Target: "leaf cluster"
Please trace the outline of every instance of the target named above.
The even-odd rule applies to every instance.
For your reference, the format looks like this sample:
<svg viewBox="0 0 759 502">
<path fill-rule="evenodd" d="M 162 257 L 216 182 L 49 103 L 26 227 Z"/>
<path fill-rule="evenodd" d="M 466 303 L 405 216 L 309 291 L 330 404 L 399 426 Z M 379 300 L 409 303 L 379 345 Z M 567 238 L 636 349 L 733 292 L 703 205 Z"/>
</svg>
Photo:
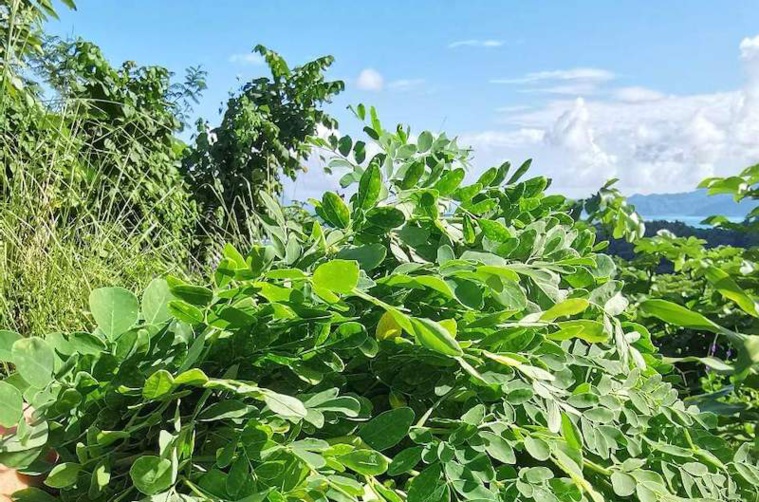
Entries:
<svg viewBox="0 0 759 502">
<path fill-rule="evenodd" d="M 365 130 L 380 152 L 370 157 L 363 142 L 336 137 L 336 167 L 346 170 L 345 185 L 356 189 L 348 198 L 329 192 L 312 203 L 316 214 L 290 219 L 273 199 L 263 196 L 265 239 L 245 254 L 227 245 L 210 285 L 199 286 L 171 277 L 155 280 L 140 298 L 118 288 L 93 290 L 89 306 L 99 328 L 92 333 L 57 333 L 27 340 L 5 331 L 0 339 L 0 358 L 13 364 L 17 371 L 0 385 L 2 424 L 19 420 L 24 402 L 36 407 L 34 419 L 0 443 L 0 462 L 48 474 L 45 491 L 32 489 L 18 495 L 18 500 L 153 500 L 328 501 L 374 500 L 419 502 L 450 501 L 757 500 L 759 477 L 755 447 L 748 443 L 737 449 L 710 432 L 716 417 L 684 403 L 656 369 L 662 363 L 646 327 L 624 317 L 628 304 L 611 258 L 596 251 L 595 233 L 569 215 L 573 202 L 545 193 L 547 178 L 526 178 L 529 162 L 512 172 L 508 163 L 487 170 L 474 182 L 465 182 L 468 153 L 446 136 L 422 131 L 414 141 L 408 129 L 385 130 L 371 108 Z M 716 329 L 697 315 L 663 309 L 678 322 Z M 51 448 L 60 456 L 56 467 L 43 460 Z M 368 111 L 359 105 L 355 113 L 364 120 Z"/>
</svg>

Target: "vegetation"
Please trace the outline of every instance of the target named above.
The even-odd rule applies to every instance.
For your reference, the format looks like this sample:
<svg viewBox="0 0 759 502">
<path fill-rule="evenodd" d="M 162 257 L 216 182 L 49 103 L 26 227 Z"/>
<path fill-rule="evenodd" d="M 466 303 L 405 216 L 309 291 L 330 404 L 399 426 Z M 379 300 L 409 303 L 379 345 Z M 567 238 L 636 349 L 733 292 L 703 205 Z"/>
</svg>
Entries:
<svg viewBox="0 0 759 502">
<path fill-rule="evenodd" d="M 183 169 L 202 217 L 198 223 L 200 233 L 218 241 L 232 240 L 249 245 L 259 236 L 256 215 L 265 205 L 261 194 L 280 195 L 282 187 L 280 177 L 285 176 L 294 179 L 311 151 L 311 145 L 308 139 L 316 133 L 317 127 L 332 129 L 337 126 L 337 122 L 319 108 L 345 87 L 342 81 L 326 81 L 323 74 L 333 62 L 333 57 L 323 57 L 291 69 L 278 54 L 260 45 L 254 49 L 266 60 L 273 78 L 258 78 L 244 85 L 237 94 L 230 97 L 220 126 L 207 131 L 204 122 L 199 121 L 195 147 L 187 152 L 183 160 Z"/>
<path fill-rule="evenodd" d="M 203 69 L 191 67 L 179 82 L 167 69 L 126 62 L 114 68 L 92 42 L 47 38 L 41 24 L 56 13 L 49 0 L 11 0 L 0 5 L 0 329 L 0 426 L 18 428 L 0 440 L 0 463 L 43 478 L 46 485 L 15 494 L 16 500 L 287 501 L 598 501 L 759 500 L 759 335 L 757 209 L 739 226 L 717 215 L 707 221 L 718 228 L 688 231 L 676 225 L 645 225 L 611 180 L 589 199 L 576 201 L 545 193 L 551 181 L 541 176 L 526 179 L 530 160 L 512 171 L 509 163 L 486 170 L 474 184 L 463 185 L 470 152 L 443 134 L 383 128 L 374 109 L 355 108 L 368 138 L 315 138 L 317 128 L 336 129 L 336 123 L 322 108 L 344 85 L 324 79 L 331 56 L 291 68 L 277 53 L 257 45 L 272 74 L 244 84 L 228 101 L 218 128 L 199 120 L 193 145 L 178 140 L 205 85 Z M 283 207 L 277 202 L 283 176 L 295 177 L 315 147 L 329 158 L 328 171 L 341 171 L 344 194 L 329 192 L 305 206 Z M 742 201 L 759 198 L 759 167 L 750 167 L 737 176 L 704 180 L 701 188 Z M 22 416 L 27 406 L 36 410 L 27 422 Z"/>
<path fill-rule="evenodd" d="M 686 401 L 718 415 L 722 436 L 737 445 L 756 441 L 756 423 L 759 416 L 759 382 L 755 373 L 740 363 L 747 358 L 756 363 L 755 356 L 748 356 L 740 349 L 744 342 L 736 333 L 757 334 L 759 330 L 757 263 L 759 256 L 754 220 L 756 215 L 751 213 L 744 225 L 735 225 L 719 215 L 707 220 L 724 228 L 711 229 L 701 234 L 708 238 L 716 236 L 717 242 L 729 235 L 735 241 L 749 244 L 743 247 L 721 245 L 714 247 L 701 238 L 660 230 L 656 235 L 635 241 L 634 258 L 619 261 L 621 278 L 625 283 L 625 291 L 635 300 L 630 313 L 648 328 L 668 363 L 676 370 L 668 379 L 677 386 Z M 731 193 L 737 201 L 743 198 L 756 198 L 757 170 L 756 166 L 745 169 L 739 177 L 705 179 L 702 185 L 715 194 Z M 681 305 L 700 318 L 686 325 L 684 330 L 673 327 L 666 316 L 645 317 L 653 302 L 667 301 Z"/>
<path fill-rule="evenodd" d="M 347 202 L 331 191 L 313 203 L 317 214 L 295 224 L 274 201 L 265 196 L 268 239 L 245 255 L 228 245 L 210 286 L 196 286 L 172 277 L 154 280 L 140 298 L 121 288 L 94 289 L 88 302 L 98 330 L 33 338 L 4 333 L 1 356 L 17 368 L 0 386 L 3 426 L 20 421 L 23 400 L 35 406 L 37 419 L 3 443 L 2 463 L 48 474 L 45 485 L 62 500 L 346 500 L 593 500 L 756 500 L 759 468 L 749 443 L 737 448 L 713 433 L 715 416 L 684 404 L 657 370 L 663 364 L 645 327 L 624 317 L 628 305 L 611 259 L 595 251 L 595 233 L 566 215 L 574 202 L 544 192 L 549 180 L 539 177 L 522 180 L 527 164 L 509 176 L 509 163 L 486 171 L 474 185 L 461 186 L 468 154 L 445 136 L 422 132 L 414 143 L 408 130 L 385 131 L 373 111 L 367 130 L 381 152 L 358 163 L 351 138 L 337 140 L 341 162 L 352 164 L 358 190 Z M 647 310 L 677 324 L 695 327 L 700 316 L 658 303 Z M 29 488 L 17 500 L 44 500 L 44 492 Z M 42 460 L 51 448 L 61 457 L 54 467 Z M 756 346 L 748 344 L 742 349 L 755 359 Z M 741 359 L 739 371 L 747 371 L 752 362 Z"/>
<path fill-rule="evenodd" d="M 44 36 L 41 23 L 55 13 L 48 1 L 14 0 L 0 7 L 0 25 L 6 44 L 1 58 L 4 93 L 0 95 L 0 286 L 0 325 L 24 333 L 81 330 L 92 326 L 86 314 L 88 291 L 99 286 L 115 285 L 142 290 L 152 278 L 170 271 L 184 277 L 202 277 L 226 240 L 247 249 L 260 223 L 255 217 L 261 189 L 276 194 L 280 175 L 294 176 L 305 154 L 307 138 L 316 132 L 316 126 L 335 123 L 317 107 L 343 87 L 341 82 L 324 82 L 323 72 L 332 61 L 325 57 L 290 70 L 279 55 L 260 46 L 272 72 L 272 77 L 256 79 L 230 100 L 221 126 L 208 134 L 203 130 L 194 146 L 185 145 L 177 136 L 189 119 L 191 107 L 205 87 L 203 70 L 191 67 L 180 82 L 165 68 L 140 66 L 130 61 L 113 68 L 95 44 L 81 40 L 63 41 Z M 269 180 L 261 184 L 259 174 Z"/>
</svg>

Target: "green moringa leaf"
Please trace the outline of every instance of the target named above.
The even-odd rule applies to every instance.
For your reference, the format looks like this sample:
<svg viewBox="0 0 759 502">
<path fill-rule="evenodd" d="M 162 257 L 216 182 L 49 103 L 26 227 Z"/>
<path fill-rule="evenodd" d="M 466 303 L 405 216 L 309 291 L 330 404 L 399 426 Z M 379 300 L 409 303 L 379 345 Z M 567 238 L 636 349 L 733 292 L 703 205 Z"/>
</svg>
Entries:
<svg viewBox="0 0 759 502">
<path fill-rule="evenodd" d="M 726 298 L 734 302 L 746 313 L 754 317 L 759 317 L 759 313 L 757 310 L 757 303 L 724 271 L 713 266 L 707 268 L 706 273 L 706 278 L 719 293 Z"/>
<path fill-rule="evenodd" d="M 365 209 L 369 209 L 375 206 L 379 198 L 382 182 L 382 178 L 379 167 L 375 163 L 371 163 L 360 178 L 356 202 L 358 208 Z"/>
<path fill-rule="evenodd" d="M 413 334 L 418 342 L 423 346 L 434 351 L 448 356 L 455 357 L 463 355 L 463 351 L 456 341 L 445 328 L 438 323 L 429 319 L 421 318 L 413 318 L 411 321 L 413 329 Z"/>
<path fill-rule="evenodd" d="M 172 483 L 172 463 L 170 460 L 151 455 L 145 455 L 136 459 L 132 465 L 129 472 L 130 476 L 135 487 L 142 493 L 146 495 L 154 495 L 163 491 L 170 487 Z"/>
<path fill-rule="evenodd" d="M 337 293 L 349 293 L 357 286 L 359 277 L 359 267 L 357 261 L 336 259 L 320 265 L 314 272 L 313 277 L 313 282 L 316 287 L 321 288 Z"/>
<path fill-rule="evenodd" d="M 5 381 L 0 381 L 0 426 L 7 428 L 17 426 L 23 415 L 23 400 L 21 392 L 15 387 Z"/>
<path fill-rule="evenodd" d="M 170 319 L 170 315 L 168 309 L 169 302 L 174 299 L 167 282 L 163 278 L 158 278 L 152 280 L 143 293 L 141 305 L 142 313 L 144 319 L 147 324 L 160 324 Z"/>
<path fill-rule="evenodd" d="M 11 349 L 14 343 L 18 340 L 24 338 L 19 334 L 13 331 L 5 330 L 0 330 L 0 362 L 12 362 L 12 358 Z"/>
<path fill-rule="evenodd" d="M 351 224 L 350 211 L 345 203 L 340 196 L 332 192 L 327 192 L 323 195 L 321 208 L 326 221 L 336 228 L 345 229 Z"/>
<path fill-rule="evenodd" d="M 169 394 L 172 390 L 174 386 L 174 378 L 169 372 L 163 369 L 160 369 L 148 377 L 144 384 L 142 391 L 142 396 L 147 400 L 159 399 Z"/>
<path fill-rule="evenodd" d="M 52 380 L 53 376 L 55 355 L 52 348 L 43 340 L 35 337 L 17 340 L 12 347 L 12 359 L 17 370 L 21 377 L 32 386 L 36 388 L 45 388 Z"/>
<path fill-rule="evenodd" d="M 381 207 L 376 207 L 367 212 L 366 218 L 369 223 L 384 230 L 389 230 L 401 226 L 405 221 L 405 217 L 401 211 L 396 208 L 388 206 L 379 206 Z"/>
<path fill-rule="evenodd" d="M 392 447 L 399 443 L 402 439 L 406 437 L 413 422 L 415 417 L 413 410 L 407 407 L 403 407 L 383 412 L 361 427 L 359 435 L 369 446 L 378 451 L 382 451 Z"/>
<path fill-rule="evenodd" d="M 700 329 L 717 333 L 722 330 L 719 326 L 702 315 L 692 310 L 686 308 L 674 303 L 658 299 L 650 299 L 641 302 L 640 308 L 645 314 L 650 315 L 677 326 L 694 329 Z"/>
<path fill-rule="evenodd" d="M 109 339 L 113 340 L 131 327 L 137 322 L 139 313 L 139 302 L 136 296 L 128 290 L 118 287 L 110 287 L 93 290 L 90 294 L 89 299 L 90 310 L 98 326 Z"/>
</svg>

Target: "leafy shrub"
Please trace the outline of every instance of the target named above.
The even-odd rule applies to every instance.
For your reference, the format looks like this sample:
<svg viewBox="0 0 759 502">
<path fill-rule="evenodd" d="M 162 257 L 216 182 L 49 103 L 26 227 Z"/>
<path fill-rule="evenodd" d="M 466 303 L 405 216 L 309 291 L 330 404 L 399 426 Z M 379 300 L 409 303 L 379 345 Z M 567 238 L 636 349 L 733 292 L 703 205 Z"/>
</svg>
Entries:
<svg viewBox="0 0 759 502">
<path fill-rule="evenodd" d="M 381 152 L 365 160 L 353 141 L 339 153 L 359 186 L 348 202 L 332 191 L 313 203 L 318 216 L 301 215 L 302 223 L 286 219 L 281 208 L 265 195 L 267 239 L 244 256 L 228 245 L 210 287 L 194 286 L 172 277 L 154 280 L 139 300 L 123 288 L 93 290 L 89 306 L 99 329 L 23 340 L 5 331 L 0 339 L 0 357 L 18 370 L 0 385 L 0 424 L 18 422 L 24 401 L 36 407 L 35 420 L 0 444 L 0 461 L 47 475 L 47 491 L 62 500 L 353 500 L 421 501 L 474 500 L 596 501 L 609 500 L 757 500 L 759 477 L 755 447 L 748 443 L 736 449 L 709 432 L 716 418 L 684 404 L 654 368 L 661 363 L 645 326 L 625 320 L 626 303 L 610 257 L 594 252 L 594 233 L 569 217 L 570 200 L 543 193 L 549 182 L 543 176 L 522 180 L 526 166 L 509 176 L 509 163 L 488 170 L 472 185 L 462 186 L 467 153 L 446 137 L 423 131 L 413 143 L 408 130 L 384 131 L 374 113 L 366 130 Z M 17 495 L 19 500 L 49 500 L 39 489 Z M 55 449 L 60 461 L 54 468 L 43 460 L 46 450 Z"/>
<path fill-rule="evenodd" d="M 63 41 L 44 35 L 42 22 L 56 14 L 49 0 L 13 0 L 0 5 L 0 115 L 0 325 L 26 334 L 87 329 L 93 326 L 86 315 L 87 291 L 104 285 L 143 289 L 152 277 L 171 271 L 183 275 L 204 274 L 224 240 L 248 243 L 252 237 L 237 224 L 221 225 L 215 216 L 245 214 L 245 222 L 260 209 L 257 201 L 239 196 L 238 187 L 253 186 L 253 191 L 275 189 L 285 166 L 287 176 L 295 176 L 306 147 L 305 139 L 318 124 L 332 124 L 317 106 L 343 85 L 324 81 L 322 73 L 332 61 L 326 57 L 290 71 L 280 57 L 261 48 L 273 68 L 274 80 L 260 79 L 245 85 L 245 96 L 230 100 L 230 110 L 218 132 L 221 142 L 212 150 L 200 140 L 194 149 L 177 138 L 188 119 L 191 107 L 204 87 L 205 71 L 190 67 L 182 82 L 163 67 L 138 65 L 131 61 L 113 67 L 95 44 L 83 40 Z M 244 171 L 232 160 L 244 158 L 247 165 L 266 166 L 267 185 L 260 184 L 255 171 Z M 214 198 L 214 176 L 226 183 L 225 197 Z M 199 240 L 207 241 L 202 253 L 197 252 Z"/>
<path fill-rule="evenodd" d="M 757 247 L 744 248 L 729 246 L 707 247 L 707 242 L 692 236 L 678 236 L 667 230 L 660 230 L 657 235 L 636 241 L 632 260 L 619 260 L 621 279 L 625 281 L 625 291 L 634 302 L 629 313 L 649 329 L 672 371 L 661 368 L 687 401 L 718 415 L 720 436 L 737 444 L 756 438 L 755 424 L 759 416 L 759 380 L 750 363 L 758 361 L 757 344 L 759 329 L 759 283 L 757 279 Z M 687 322 L 670 317 L 669 313 L 680 312 L 684 307 L 690 314 Z M 718 179 L 705 181 L 718 193 L 722 193 Z M 752 225 L 749 220 L 744 227 L 731 224 L 731 231 L 745 230 Z M 725 225 L 724 218 L 714 217 L 709 220 Z M 713 233 L 726 231 L 712 228 Z"/>
<path fill-rule="evenodd" d="M 271 78 L 263 77 L 254 79 L 246 84 L 228 100 L 221 124 L 210 130 L 199 120 L 196 142 L 184 158 L 183 169 L 203 217 L 200 223 L 200 233 L 218 241 L 220 237 L 247 238 L 248 242 L 258 235 L 255 214 L 265 208 L 260 193 L 275 195 L 282 193 L 281 177 L 286 176 L 294 179 L 311 151 L 310 137 L 316 134 L 318 127 L 335 128 L 337 123 L 319 107 L 344 89 L 343 81 L 326 81 L 324 74 L 335 59 L 330 56 L 322 57 L 291 69 L 278 53 L 258 44 L 254 50 L 264 58 L 271 73 Z"/>
<path fill-rule="evenodd" d="M 731 194 L 736 202 L 748 199 L 754 201 L 759 201 L 759 164 L 745 168 L 739 175 L 722 178 L 716 177 L 704 179 L 698 188 L 707 188 L 710 195 L 719 194 Z M 723 216 L 715 215 L 707 219 L 707 223 L 728 228 L 735 228 L 745 231 L 759 232 L 759 203 L 749 213 L 742 224 L 733 223 Z"/>
</svg>

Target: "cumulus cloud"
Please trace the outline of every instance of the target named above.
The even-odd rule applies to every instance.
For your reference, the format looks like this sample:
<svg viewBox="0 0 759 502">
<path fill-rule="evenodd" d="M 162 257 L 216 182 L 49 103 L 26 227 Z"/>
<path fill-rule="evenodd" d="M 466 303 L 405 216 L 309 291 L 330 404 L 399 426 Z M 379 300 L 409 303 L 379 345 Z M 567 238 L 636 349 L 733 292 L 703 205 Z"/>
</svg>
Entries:
<svg viewBox="0 0 759 502">
<path fill-rule="evenodd" d="M 377 70 L 370 68 L 366 68 L 359 73 L 355 83 L 356 87 L 361 90 L 378 92 L 384 88 L 384 78 Z"/>
<path fill-rule="evenodd" d="M 629 193 L 692 191 L 703 177 L 715 175 L 728 175 L 747 165 L 756 163 L 759 153 L 759 36 L 745 39 L 740 43 L 739 52 L 745 75 L 743 87 L 731 92 L 687 95 L 668 95 L 643 87 L 625 87 L 606 91 L 584 99 L 555 99 L 525 110 L 504 110 L 499 121 L 506 126 L 501 130 L 481 131 L 463 135 L 461 143 L 474 147 L 476 169 L 480 170 L 508 159 L 517 162 L 527 157 L 535 157 L 534 171 L 554 178 L 553 188 L 578 197 L 590 193 L 611 177 L 620 177 L 622 189 Z M 555 82 L 572 83 L 582 79 L 605 83 L 615 80 L 613 73 L 589 69 L 570 70 L 532 73 L 503 83 L 527 85 Z"/>
<path fill-rule="evenodd" d="M 490 48 L 501 47 L 504 43 L 502 40 L 488 39 L 483 40 L 479 39 L 469 39 L 467 40 L 462 40 L 453 42 L 448 45 L 449 48 L 453 49 L 461 47 L 469 47 Z"/>
<path fill-rule="evenodd" d="M 265 63 L 264 59 L 261 55 L 254 53 L 248 53 L 246 54 L 235 54 L 231 55 L 228 59 L 230 63 L 245 65 L 261 65 Z"/>
</svg>

